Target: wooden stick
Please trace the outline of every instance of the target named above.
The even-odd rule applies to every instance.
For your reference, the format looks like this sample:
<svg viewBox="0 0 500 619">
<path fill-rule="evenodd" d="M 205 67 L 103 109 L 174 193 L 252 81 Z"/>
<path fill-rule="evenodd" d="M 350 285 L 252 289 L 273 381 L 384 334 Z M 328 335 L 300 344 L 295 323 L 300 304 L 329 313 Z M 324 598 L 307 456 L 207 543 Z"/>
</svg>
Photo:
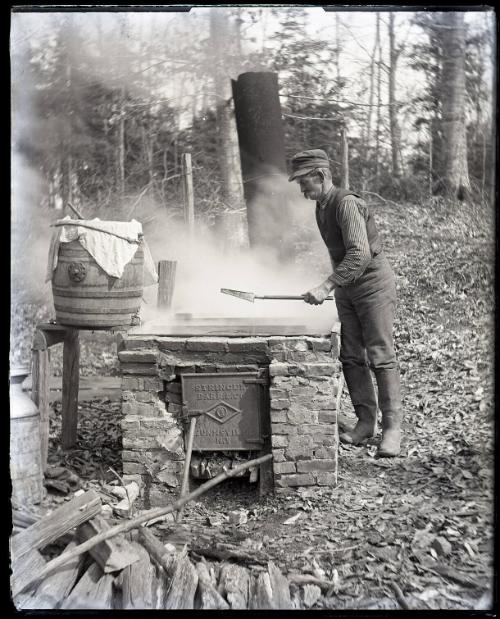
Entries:
<svg viewBox="0 0 500 619">
<path fill-rule="evenodd" d="M 62 395 L 62 446 L 64 450 L 76 446 L 77 438 L 78 410 L 79 372 L 80 345 L 79 342 L 79 329 L 68 329 L 65 337 L 63 351 L 63 372 Z"/>
<path fill-rule="evenodd" d="M 190 424 L 188 438 L 184 467 L 183 471 L 183 475 L 180 498 L 185 497 L 188 487 L 189 479 L 189 475 L 193 445 L 195 433 L 196 423 L 196 417 L 192 416 L 190 419 Z M 180 522 L 182 518 L 182 513 L 183 511 L 181 507 L 177 513 L 176 522 Z"/>
<path fill-rule="evenodd" d="M 157 307 L 168 308 L 171 307 L 175 283 L 176 268 L 177 262 L 173 261 L 161 260 L 158 264 L 158 284 Z"/>
<path fill-rule="evenodd" d="M 272 458 L 272 454 L 267 454 L 259 458 L 245 462 L 232 469 L 225 471 L 214 478 L 208 481 L 189 494 L 169 505 L 164 507 L 155 508 L 148 510 L 139 516 L 127 522 L 116 525 L 81 544 L 69 552 L 64 553 L 50 561 L 43 569 L 33 576 L 23 587 L 23 591 L 27 589 L 36 582 L 42 580 L 46 575 L 67 562 L 69 560 L 87 551 L 92 548 L 97 544 L 118 534 L 133 530 L 148 521 L 163 515 L 176 511 L 181 507 L 190 501 L 197 498 L 213 487 L 217 485 L 225 479 L 234 477 L 241 472 L 253 466 L 256 466 Z"/>
<path fill-rule="evenodd" d="M 72 203 L 68 201 L 67 204 L 76 215 L 77 215 L 78 219 L 83 220 L 84 218 L 81 214 Z"/>
<path fill-rule="evenodd" d="M 396 582 L 392 581 L 390 584 L 395 593 L 396 597 L 397 600 L 401 607 L 406 610 L 411 610 L 411 607 L 405 597 L 402 591 Z"/>
<path fill-rule="evenodd" d="M 32 386 L 31 397 L 39 411 L 40 417 L 40 443 L 42 471 L 45 473 L 47 465 L 49 438 L 49 386 L 50 364 L 48 347 L 42 350 L 38 349 L 32 349 Z"/>
</svg>

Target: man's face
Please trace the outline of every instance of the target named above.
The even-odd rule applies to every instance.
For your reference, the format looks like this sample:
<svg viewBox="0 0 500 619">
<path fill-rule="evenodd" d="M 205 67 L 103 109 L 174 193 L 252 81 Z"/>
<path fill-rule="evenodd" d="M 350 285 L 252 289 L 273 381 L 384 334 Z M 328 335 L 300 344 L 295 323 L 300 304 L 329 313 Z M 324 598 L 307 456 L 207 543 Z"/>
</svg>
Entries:
<svg viewBox="0 0 500 619">
<path fill-rule="evenodd" d="M 323 185 L 321 177 L 318 174 L 314 173 L 301 176 L 297 178 L 297 183 L 299 184 L 301 192 L 303 193 L 304 197 L 310 200 L 318 201 L 321 197 L 323 192 Z"/>
</svg>

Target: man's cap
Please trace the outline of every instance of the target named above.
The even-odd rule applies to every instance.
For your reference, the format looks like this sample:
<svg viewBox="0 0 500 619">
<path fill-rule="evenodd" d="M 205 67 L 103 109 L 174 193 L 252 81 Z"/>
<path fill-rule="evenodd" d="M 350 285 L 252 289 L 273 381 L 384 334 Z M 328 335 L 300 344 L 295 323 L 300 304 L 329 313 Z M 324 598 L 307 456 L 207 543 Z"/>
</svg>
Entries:
<svg viewBox="0 0 500 619">
<path fill-rule="evenodd" d="M 321 149 L 313 149 L 300 152 L 294 155 L 291 160 L 292 172 L 288 180 L 290 181 L 294 180 L 298 177 L 309 173 L 317 168 L 329 168 L 329 160 L 326 152 Z"/>
</svg>

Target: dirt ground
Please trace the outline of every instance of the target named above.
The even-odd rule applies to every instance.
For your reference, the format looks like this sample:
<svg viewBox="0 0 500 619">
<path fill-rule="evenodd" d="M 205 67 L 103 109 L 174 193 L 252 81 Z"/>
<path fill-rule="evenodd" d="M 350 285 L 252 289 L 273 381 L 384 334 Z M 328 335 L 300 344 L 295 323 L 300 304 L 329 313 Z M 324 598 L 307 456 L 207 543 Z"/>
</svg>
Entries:
<svg viewBox="0 0 500 619">
<path fill-rule="evenodd" d="M 314 608 L 347 609 L 401 609 L 396 592 L 398 586 L 411 609 L 469 609 L 486 607 L 493 584 L 493 468 L 494 433 L 493 368 L 493 214 L 485 208 L 446 204 L 437 200 L 422 206 L 383 203 L 373 210 L 397 279 L 399 299 L 395 336 L 401 370 L 404 405 L 403 440 L 401 457 L 390 459 L 374 458 L 379 436 L 361 447 L 340 446 L 337 488 L 318 491 L 292 491 L 286 496 L 259 497 L 258 486 L 238 479 L 225 482 L 185 508 L 183 524 L 162 523 L 152 527 L 162 540 L 208 547 L 223 540 L 274 560 L 285 573 L 314 574 L 335 583 L 314 603 Z M 64 454 L 59 447 L 60 404 L 54 404 L 51 420 L 50 463 L 67 466 L 81 477 L 83 488 L 88 481 L 111 480 L 110 467 L 121 473 L 120 403 L 103 398 L 80 403 L 80 423 L 77 449 Z M 118 367 L 113 343 L 103 335 L 85 341 L 82 350 L 83 373 L 116 375 Z M 35 311 L 26 304 L 18 310 L 14 324 L 18 355 L 27 355 Z M 341 423 L 354 424 L 352 407 L 344 391 L 340 411 Z M 47 501 L 63 501 L 65 497 L 52 488 Z M 230 511 L 243 513 L 242 524 L 231 523 Z M 54 351 L 52 364 L 60 372 L 60 352 Z"/>
</svg>

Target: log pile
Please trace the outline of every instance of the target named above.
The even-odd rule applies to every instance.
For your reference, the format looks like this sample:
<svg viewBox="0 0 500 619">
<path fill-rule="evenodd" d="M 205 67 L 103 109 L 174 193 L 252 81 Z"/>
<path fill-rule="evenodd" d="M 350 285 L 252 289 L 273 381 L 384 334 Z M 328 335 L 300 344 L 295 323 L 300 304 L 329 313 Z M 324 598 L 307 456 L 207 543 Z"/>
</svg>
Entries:
<svg viewBox="0 0 500 619">
<path fill-rule="evenodd" d="M 164 545 L 147 527 L 163 516 L 179 510 L 188 502 L 223 480 L 253 466 L 257 466 L 272 456 L 267 455 L 245 463 L 210 480 L 190 494 L 163 508 L 157 508 L 119 522 L 106 520 L 100 496 L 93 490 L 78 493 L 66 503 L 43 516 L 18 507 L 13 510 L 13 534 L 10 539 L 11 561 L 11 590 L 15 606 L 20 609 L 290 609 L 310 605 L 309 582 L 301 589 L 296 580 L 297 574 L 286 577 L 272 561 L 261 552 L 246 552 L 236 546 L 217 544 L 213 547 Z M 63 544 L 63 553 L 47 561 L 45 556 L 54 546 Z"/>
<path fill-rule="evenodd" d="M 100 514 L 101 503 L 97 493 L 92 490 L 76 497 L 47 515 L 38 519 L 28 512 L 14 511 L 14 519 L 27 525 L 11 537 L 11 586 L 14 602 L 18 609 L 227 609 L 289 609 L 302 607 L 298 587 L 291 586 L 297 595 L 291 596 L 289 581 L 271 560 L 264 564 L 261 556 L 251 565 L 251 556 L 244 554 L 240 557 L 234 548 L 219 549 L 219 555 L 228 557 L 218 561 L 207 560 L 204 555 L 213 556 L 209 549 L 196 548 L 196 552 L 185 546 L 179 550 L 173 545 L 165 545 L 145 525 L 125 534 L 118 534 L 95 545 L 86 552 L 76 555 L 35 584 L 26 588 L 27 584 L 47 563 L 41 551 L 58 540 L 70 539 L 64 547 L 64 553 L 70 553 L 82 542 L 110 529 L 110 524 Z"/>
</svg>

